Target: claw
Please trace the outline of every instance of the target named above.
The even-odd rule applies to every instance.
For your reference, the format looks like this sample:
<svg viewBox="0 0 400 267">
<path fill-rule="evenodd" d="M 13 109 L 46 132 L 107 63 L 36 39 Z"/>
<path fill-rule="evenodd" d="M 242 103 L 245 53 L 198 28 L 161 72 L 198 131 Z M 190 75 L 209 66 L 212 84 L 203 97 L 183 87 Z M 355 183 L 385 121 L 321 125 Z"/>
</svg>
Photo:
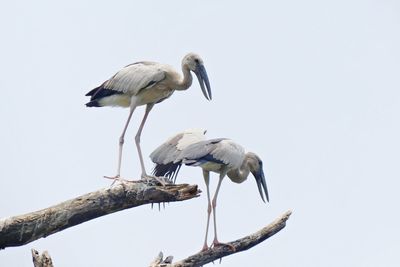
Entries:
<svg viewBox="0 0 400 267">
<path fill-rule="evenodd" d="M 118 175 L 114 176 L 103 176 L 103 178 L 114 180 L 110 186 L 111 187 L 117 182 L 123 183 L 127 182 L 131 182 L 128 180 L 124 179 L 119 176 L 121 175 Z"/>
<path fill-rule="evenodd" d="M 156 181 L 155 185 L 161 184 L 161 186 L 166 186 L 166 185 L 171 183 L 169 180 L 164 177 L 160 177 L 148 175 L 142 175 L 141 178 L 149 184 L 150 184 L 154 183 L 154 179 Z"/>
<path fill-rule="evenodd" d="M 200 252 L 204 252 L 210 249 L 207 244 L 204 244 L 204 245 Z"/>
<path fill-rule="evenodd" d="M 213 249 L 215 247 L 219 247 L 224 246 L 229 247 L 232 251 L 236 251 L 236 249 L 233 245 L 226 243 L 222 243 L 217 240 L 214 240 L 214 241 L 212 245 Z"/>
</svg>

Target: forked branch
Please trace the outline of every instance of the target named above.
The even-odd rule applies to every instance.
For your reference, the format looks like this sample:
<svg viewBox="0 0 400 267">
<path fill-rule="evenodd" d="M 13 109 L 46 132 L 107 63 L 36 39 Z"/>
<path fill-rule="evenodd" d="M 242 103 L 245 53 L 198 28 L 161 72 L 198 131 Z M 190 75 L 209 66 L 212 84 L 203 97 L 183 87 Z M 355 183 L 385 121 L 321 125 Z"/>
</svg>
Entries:
<svg viewBox="0 0 400 267">
<path fill-rule="evenodd" d="M 167 257 L 167 259 L 163 260 L 163 255 L 161 252 L 150 265 L 150 267 L 194 267 L 201 266 L 219 259 L 226 256 L 246 250 L 262 242 L 277 233 L 281 230 L 286 226 L 286 222 L 289 218 L 292 212 L 289 210 L 283 214 L 274 221 L 260 230 L 255 233 L 232 242 L 226 243 L 230 246 L 223 246 L 215 247 L 206 251 L 195 254 L 175 263 L 171 263 L 172 256 Z M 235 249 L 234 250 L 230 247 L 231 246 Z"/>
</svg>

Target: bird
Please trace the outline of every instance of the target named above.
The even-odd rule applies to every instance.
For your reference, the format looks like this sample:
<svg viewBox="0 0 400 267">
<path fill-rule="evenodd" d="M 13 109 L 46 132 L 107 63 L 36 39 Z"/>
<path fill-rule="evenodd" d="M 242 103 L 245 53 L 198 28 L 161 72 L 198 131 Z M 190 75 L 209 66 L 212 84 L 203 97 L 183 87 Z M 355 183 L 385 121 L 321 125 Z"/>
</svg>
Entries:
<svg viewBox="0 0 400 267">
<path fill-rule="evenodd" d="M 208 100 L 212 100 L 211 88 L 207 73 L 203 61 L 200 56 L 194 53 L 189 53 L 183 57 L 181 65 L 183 76 L 175 70 L 172 66 L 156 62 L 142 61 L 127 65 L 110 78 L 97 87 L 88 92 L 85 96 L 90 96 L 90 101 L 85 105 L 88 107 L 97 107 L 112 106 L 127 107 L 130 109 L 128 117 L 119 140 L 117 175 L 105 178 L 120 179 L 121 169 L 122 153 L 125 135 L 127 129 L 133 113 L 137 106 L 146 105 L 145 113 L 137 132 L 135 136 L 135 142 L 140 161 L 142 179 L 148 177 L 144 163 L 140 144 L 141 134 L 145 123 L 149 113 L 155 105 L 163 101 L 171 96 L 175 90 L 179 91 L 188 89 L 191 86 L 193 78 L 191 72 L 197 76 L 203 95 Z"/>
<path fill-rule="evenodd" d="M 181 134 L 178 134 L 166 142 L 153 151 L 150 157 L 155 164 L 153 171 L 153 175 L 171 177 L 176 176 L 180 169 L 180 165 L 195 166 L 202 167 L 203 177 L 206 185 L 208 202 L 206 232 L 202 252 L 208 249 L 207 239 L 211 212 L 213 213 L 214 231 L 214 239 L 210 247 L 214 246 L 226 245 L 218 240 L 217 234 L 216 213 L 217 199 L 221 184 L 226 175 L 234 183 L 241 183 L 245 181 L 251 172 L 255 179 L 259 193 L 263 202 L 269 202 L 269 197 L 261 158 L 253 152 L 246 152 L 242 146 L 227 138 L 220 138 L 198 141 L 192 139 L 193 143 L 186 146 L 179 153 L 179 141 L 185 137 Z M 214 172 L 219 174 L 219 179 L 213 199 L 211 200 L 209 186 L 210 176 L 210 172 Z"/>
</svg>

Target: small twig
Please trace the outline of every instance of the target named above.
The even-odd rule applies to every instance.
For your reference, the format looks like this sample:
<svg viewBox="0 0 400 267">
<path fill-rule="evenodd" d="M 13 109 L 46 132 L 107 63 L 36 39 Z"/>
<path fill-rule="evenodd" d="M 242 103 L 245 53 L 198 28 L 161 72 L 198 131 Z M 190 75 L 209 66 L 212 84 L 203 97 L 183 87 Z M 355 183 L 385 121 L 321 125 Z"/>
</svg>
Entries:
<svg viewBox="0 0 400 267">
<path fill-rule="evenodd" d="M 197 185 L 192 185 L 184 184 L 159 186 L 151 185 L 145 182 L 139 182 L 135 183 L 121 183 L 114 186 L 83 195 L 42 210 L 8 218 L 0 219 L 0 249 L 13 246 L 20 246 L 65 229 L 93 219 L 102 216 L 122 210 L 146 204 L 180 201 L 187 200 L 198 196 L 201 191 L 197 189 Z"/>
<path fill-rule="evenodd" d="M 226 256 L 246 250 L 262 242 L 277 233 L 281 230 L 286 226 L 286 222 L 289 218 L 292 212 L 290 210 L 283 214 L 274 221 L 265 227 L 255 233 L 240 239 L 227 243 L 230 246 L 221 246 L 215 247 L 206 251 L 200 252 L 178 262 L 170 264 L 165 264 L 162 260 L 162 252 L 161 255 L 161 261 L 158 265 L 153 263 L 152 267 L 194 267 L 201 266 L 219 259 Z M 230 248 L 231 245 L 234 249 Z"/>
<path fill-rule="evenodd" d="M 45 251 L 41 254 L 36 250 L 35 249 L 31 249 L 32 256 L 34 267 L 54 267 L 52 261 L 52 260 L 48 252 L 46 251 Z"/>
<path fill-rule="evenodd" d="M 163 258 L 163 254 L 161 251 L 156 258 L 153 261 L 150 265 L 149 267 L 165 267 L 172 263 L 173 257 L 171 256 L 169 256 L 164 259 Z"/>
</svg>

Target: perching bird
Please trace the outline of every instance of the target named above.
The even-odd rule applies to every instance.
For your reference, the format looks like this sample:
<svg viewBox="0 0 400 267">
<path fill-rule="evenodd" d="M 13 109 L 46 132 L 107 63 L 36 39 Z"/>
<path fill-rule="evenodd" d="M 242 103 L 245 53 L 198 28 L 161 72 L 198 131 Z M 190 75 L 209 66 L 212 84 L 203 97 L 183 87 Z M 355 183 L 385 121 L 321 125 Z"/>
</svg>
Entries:
<svg viewBox="0 0 400 267">
<path fill-rule="evenodd" d="M 206 184 L 208 203 L 206 233 L 202 251 L 208 249 L 207 238 L 211 211 L 213 211 L 214 227 L 214 239 L 212 245 L 216 246 L 222 244 L 218 240 L 217 236 L 216 217 L 216 206 L 218 193 L 224 177 L 227 175 L 233 183 L 243 183 L 246 179 L 251 171 L 256 181 L 261 198 L 265 203 L 265 197 L 268 202 L 269 200 L 268 192 L 263 170 L 263 164 L 261 159 L 255 154 L 251 152 L 245 153 L 243 147 L 229 139 L 223 138 L 213 139 L 202 141 L 197 141 L 183 149 L 180 153 L 175 153 L 174 149 L 168 148 L 173 146 L 177 147 L 179 143 L 179 134 L 175 138 L 171 138 L 172 142 L 168 141 L 160 146 L 151 154 L 151 158 L 156 164 L 153 174 L 157 176 L 176 176 L 182 164 L 189 166 L 200 166 L 203 170 L 203 176 Z M 212 202 L 210 196 L 209 187 L 210 171 L 219 173 L 219 181 Z M 169 154 L 171 149 L 174 153 Z"/>
<path fill-rule="evenodd" d="M 195 73 L 197 77 L 204 96 L 209 100 L 212 98 L 210 85 L 207 73 L 204 66 L 203 61 L 197 54 L 189 53 L 182 59 L 182 67 L 183 77 L 170 66 L 165 64 L 144 61 L 131 64 L 126 66 L 98 87 L 87 93 L 86 96 L 91 96 L 90 101 L 85 106 L 90 107 L 117 106 L 130 108 L 129 115 L 119 140 L 119 149 L 117 173 L 115 177 L 108 177 L 118 179 L 120 175 L 122 152 L 125 134 L 131 118 L 136 106 L 147 105 L 144 116 L 135 137 L 135 141 L 141 165 L 142 174 L 142 178 L 148 177 L 147 176 L 140 146 L 140 139 L 144 124 L 150 111 L 154 105 L 163 101 L 172 95 L 175 90 L 186 90 L 192 85 L 192 79 L 191 70 Z"/>
</svg>

